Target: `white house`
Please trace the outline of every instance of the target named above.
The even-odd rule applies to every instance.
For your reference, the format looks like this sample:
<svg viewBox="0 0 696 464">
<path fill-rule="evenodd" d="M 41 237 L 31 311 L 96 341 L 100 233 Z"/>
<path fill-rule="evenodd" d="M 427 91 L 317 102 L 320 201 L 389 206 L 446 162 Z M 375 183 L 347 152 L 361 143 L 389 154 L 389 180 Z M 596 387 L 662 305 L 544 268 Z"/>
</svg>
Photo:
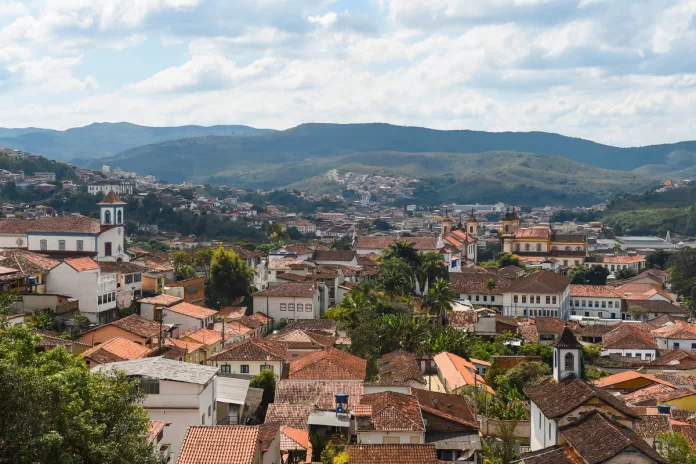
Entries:
<svg viewBox="0 0 696 464">
<path fill-rule="evenodd" d="M 651 332 L 654 337 L 659 349 L 667 349 L 665 350 L 680 349 L 690 351 L 696 351 L 696 328 L 684 321 L 677 321 L 676 323 L 658 328 Z"/>
<path fill-rule="evenodd" d="M 614 319 L 621 319 L 622 295 L 609 286 L 605 285 L 570 285 L 570 303 L 571 315 L 576 315 L 586 317 Z"/>
<path fill-rule="evenodd" d="M 355 251 L 351 250 L 316 250 L 313 254 L 312 259 L 315 263 L 321 265 L 326 264 L 352 266 L 357 266 L 357 255 Z"/>
<path fill-rule="evenodd" d="M 22 248 L 60 258 L 86 256 L 95 257 L 99 261 L 129 261 L 129 257 L 124 248 L 124 216 L 123 207 L 126 203 L 122 202 L 115 193 L 110 192 L 100 204 L 100 220 L 82 216 L 45 217 L 35 219 L 6 219 L 0 221 L 0 248 Z"/>
<path fill-rule="evenodd" d="M 209 365 L 213 365 L 220 368 L 220 372 L 224 374 L 240 374 L 257 375 L 264 370 L 269 370 L 279 375 L 282 374 L 285 363 L 285 351 L 277 345 L 273 345 L 259 338 L 250 338 L 226 346 L 224 349 L 208 358 L 206 361 Z"/>
<path fill-rule="evenodd" d="M 621 424 L 632 429 L 635 421 L 639 416 L 620 400 L 607 391 L 580 380 L 582 376 L 582 346 L 567 326 L 554 348 L 553 377 L 524 390 L 530 400 L 530 427 L 531 431 L 530 444 L 531 451 L 535 451 L 559 444 L 559 431 L 564 427 L 576 421 L 585 414 L 600 407 Z"/>
<path fill-rule="evenodd" d="M 88 185 L 88 193 L 95 195 L 100 192 L 107 194 L 112 191 L 120 195 L 133 195 L 134 187 L 132 182 L 126 180 L 114 179 L 106 179 L 104 180 L 100 180 Z"/>
<path fill-rule="evenodd" d="M 157 296 L 139 300 L 141 316 L 153 320 L 158 321 L 162 318 L 163 323 L 170 325 L 178 325 L 181 330 L 193 328 L 198 329 L 205 328 L 214 323 L 214 317 L 218 311 L 184 302 L 181 298 L 168 295 L 157 295 Z"/>
<path fill-rule="evenodd" d="M 503 307 L 503 293 L 510 285 L 511 281 L 495 273 L 488 271 L 482 271 L 475 269 L 469 269 L 464 272 L 456 272 L 450 273 L 450 289 L 454 292 L 458 294 L 460 299 L 470 301 L 472 305 Z M 496 285 L 492 286 L 491 280 Z"/>
<path fill-rule="evenodd" d="M 570 313 L 570 278 L 547 270 L 544 270 L 513 280 L 503 293 L 503 314 L 507 316 L 548 317 L 555 317 L 563 319 L 567 319 Z"/>
<path fill-rule="evenodd" d="M 610 277 L 614 277 L 615 273 L 621 270 L 632 269 L 636 274 L 640 274 L 645 268 L 646 264 L 646 260 L 640 256 L 603 256 L 596 259 L 591 258 L 585 261 L 585 267 L 590 268 L 593 266 L 598 265 L 603 267 L 609 271 Z"/>
<path fill-rule="evenodd" d="M 147 395 L 142 405 L 149 414 L 150 419 L 171 422 L 170 426 L 164 429 L 163 441 L 171 444 L 172 456 L 175 463 L 189 426 L 216 424 L 217 398 L 216 384 L 218 368 L 154 357 L 135 360 L 102 364 L 92 369 L 92 371 L 113 375 L 114 371 L 122 371 L 130 378 L 139 379 L 141 388 Z"/>
<path fill-rule="evenodd" d="M 280 284 L 271 285 L 265 290 L 253 294 L 254 310 L 267 315 L 277 322 L 290 322 L 303 319 L 319 319 L 323 313 L 320 304 L 320 293 L 318 284 L 314 282 L 289 282 Z"/>
<path fill-rule="evenodd" d="M 102 275 L 112 275 L 116 278 L 118 285 L 116 297 L 117 305 L 122 308 L 129 307 L 135 299 L 142 297 L 142 274 L 148 269 L 131 262 L 101 262 L 100 264 Z"/>
<path fill-rule="evenodd" d="M 642 327 L 635 323 L 629 322 L 623 322 L 616 325 L 614 329 L 607 333 L 602 338 L 602 355 L 607 356 L 611 354 L 618 354 L 625 357 L 635 357 L 649 361 L 656 359 L 658 351 L 658 346 L 652 334 Z"/>
<path fill-rule="evenodd" d="M 116 301 L 117 281 L 114 275 L 108 274 L 102 275 L 99 264 L 89 257 L 67 259 L 49 271 L 46 281 L 46 293 L 57 293 L 69 296 L 78 300 L 80 313 L 86 316 L 91 323 L 100 324 L 106 323 L 116 319 Z"/>
</svg>

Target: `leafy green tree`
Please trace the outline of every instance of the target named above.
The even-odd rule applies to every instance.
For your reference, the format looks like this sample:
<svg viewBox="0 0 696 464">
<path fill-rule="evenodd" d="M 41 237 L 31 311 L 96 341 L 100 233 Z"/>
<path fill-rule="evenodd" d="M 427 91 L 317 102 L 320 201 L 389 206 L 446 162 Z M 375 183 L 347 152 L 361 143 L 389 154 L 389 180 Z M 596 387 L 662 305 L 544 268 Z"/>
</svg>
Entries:
<svg viewBox="0 0 696 464">
<path fill-rule="evenodd" d="M 382 259 L 386 261 L 396 258 L 404 260 L 414 273 L 420 264 L 420 258 L 414 243 L 403 240 L 401 241 L 397 241 L 391 245 L 382 252 Z"/>
<path fill-rule="evenodd" d="M 392 257 L 383 261 L 379 269 L 377 276 L 377 280 L 379 284 L 392 301 L 395 295 L 400 296 L 411 293 L 413 286 L 412 273 L 412 269 L 403 258 Z"/>
<path fill-rule="evenodd" d="M 249 384 L 250 387 L 263 389 L 262 402 L 262 407 L 264 411 L 268 404 L 272 403 L 274 401 L 276 385 L 278 378 L 274 372 L 270 370 L 263 370 L 254 377 L 253 377 Z"/>
<path fill-rule="evenodd" d="M 303 234 L 295 227 L 289 227 L 287 230 L 287 234 L 289 239 L 292 240 L 300 240 L 303 236 Z"/>
<path fill-rule="evenodd" d="M 386 221 L 378 218 L 373 221 L 372 225 L 378 230 L 387 231 L 391 229 L 391 228 L 390 224 Z"/>
<path fill-rule="evenodd" d="M 597 265 L 593 265 L 590 269 L 586 270 L 585 275 L 586 283 L 589 285 L 606 285 L 607 278 L 609 275 L 609 271 L 602 266 Z"/>
<path fill-rule="evenodd" d="M 645 257 L 646 261 L 646 265 L 648 268 L 661 269 L 665 269 L 668 263 L 672 253 L 666 250 L 656 250 L 651 252 Z"/>
<path fill-rule="evenodd" d="M 350 250 L 352 246 L 352 240 L 350 236 L 347 235 L 338 240 L 335 238 L 329 246 L 330 249 L 335 250 Z"/>
<path fill-rule="evenodd" d="M 19 300 L 18 292 L 15 290 L 8 292 L 0 292 L 0 331 L 5 328 L 9 326 L 9 316 L 10 316 L 16 313 L 16 311 L 14 308 L 15 303 Z"/>
<path fill-rule="evenodd" d="M 206 279 L 209 275 L 210 271 L 210 266 L 214 250 L 210 247 L 204 247 L 206 248 L 201 248 L 195 251 L 193 258 L 194 265 L 203 268 L 205 273 Z"/>
<path fill-rule="evenodd" d="M 289 238 L 289 236 L 287 232 L 283 230 L 283 227 L 277 223 L 268 224 L 265 231 L 267 239 L 272 242 L 281 243 Z"/>
<path fill-rule="evenodd" d="M 537 342 L 532 343 L 526 343 L 522 344 L 519 350 L 519 355 L 530 356 L 542 356 L 542 362 L 546 363 L 548 366 L 552 366 L 553 360 L 553 347 L 550 345 L 543 345 Z"/>
<path fill-rule="evenodd" d="M 551 368 L 548 364 L 540 362 L 525 362 L 517 365 L 508 370 L 504 375 L 500 376 L 496 379 L 496 387 L 500 390 L 508 390 L 513 389 L 519 392 L 530 386 L 536 385 L 547 376 L 551 374 Z"/>
<path fill-rule="evenodd" d="M 209 306 L 216 307 L 219 305 L 226 306 L 232 305 L 237 300 L 250 294 L 250 289 L 251 283 L 254 277 L 254 270 L 248 267 L 243 259 L 233 250 L 220 247 L 214 251 L 211 258 L 210 275 L 206 281 L 205 288 L 206 301 Z"/>
<path fill-rule="evenodd" d="M 636 276 L 637 272 L 631 267 L 626 267 L 628 268 L 618 270 L 614 273 L 615 279 L 620 280 L 629 279 Z"/>
<path fill-rule="evenodd" d="M 656 448 L 661 455 L 666 458 L 670 464 L 696 464 L 696 453 L 692 450 L 689 442 L 683 434 L 674 432 L 664 432 L 657 435 L 655 439 L 656 443 Z"/>
<path fill-rule="evenodd" d="M 501 252 L 496 255 L 495 260 L 495 265 L 498 269 L 513 265 L 519 267 L 524 267 L 524 264 L 520 262 L 519 257 L 513 254 L 506 252 Z"/>
<path fill-rule="evenodd" d="M 430 312 L 436 314 L 440 322 L 444 321 L 446 314 L 452 310 L 452 302 L 456 295 L 455 293 L 450 290 L 449 281 L 441 279 L 434 282 L 430 288 L 425 298 L 423 298 L 423 304 L 428 308 Z"/>
<path fill-rule="evenodd" d="M 441 254 L 434 252 L 429 252 L 427 253 L 419 253 L 418 257 L 419 267 L 417 277 L 422 289 L 425 290 L 425 285 L 440 279 L 448 279 L 448 270 Z"/>
<path fill-rule="evenodd" d="M 482 440 L 482 445 L 484 458 L 484 462 L 491 464 L 510 464 L 519 460 L 519 454 L 517 451 L 517 439 L 514 432 L 517 425 L 517 421 L 502 422 L 499 429 L 499 436 L 495 438 L 491 437 Z"/>
<path fill-rule="evenodd" d="M 583 285 L 587 283 L 586 273 L 587 271 L 585 267 L 578 266 L 572 269 L 568 274 L 571 279 L 571 284 Z"/>
<path fill-rule="evenodd" d="M 7 463 L 29 462 L 34 463 L 103 463 L 122 464 L 135 463 L 154 464 L 159 462 L 147 440 L 149 426 L 148 415 L 140 404 L 145 395 L 136 384 L 121 374 L 113 376 L 96 375 L 89 372 L 81 358 L 72 356 L 62 347 L 45 352 L 36 352 L 34 347 L 37 339 L 27 327 L 15 326 L 0 332 L 0 394 L 3 398 L 3 412 L 0 416 L 0 462 Z"/>
<path fill-rule="evenodd" d="M 684 250 L 673 253 L 669 261 L 669 274 L 673 292 L 684 298 L 684 301 L 696 299 L 696 250 Z"/>
</svg>

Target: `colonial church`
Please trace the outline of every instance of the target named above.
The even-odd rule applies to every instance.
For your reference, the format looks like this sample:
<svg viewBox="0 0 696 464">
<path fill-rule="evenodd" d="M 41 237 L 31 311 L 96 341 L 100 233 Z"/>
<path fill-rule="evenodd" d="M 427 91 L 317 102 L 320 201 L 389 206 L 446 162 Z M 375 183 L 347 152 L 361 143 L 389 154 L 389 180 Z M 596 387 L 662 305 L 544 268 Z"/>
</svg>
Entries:
<svg viewBox="0 0 696 464">
<path fill-rule="evenodd" d="M 519 217 L 514 208 L 511 211 L 507 209 L 502 222 L 501 237 L 503 241 L 503 251 L 517 255 L 527 262 L 551 260 L 565 267 L 584 264 L 585 259 L 588 255 L 586 235 L 581 233 L 569 234 L 560 233 L 547 226 L 534 226 L 521 229 Z"/>
<path fill-rule="evenodd" d="M 59 259 L 88 256 L 100 261 L 128 262 L 131 258 L 125 251 L 124 243 L 125 227 L 124 208 L 126 204 L 112 190 L 98 205 L 100 209 L 100 219 L 95 219 L 83 216 L 46 217 L 35 219 L 6 219 L 0 221 L 0 248 L 23 248 Z"/>
<path fill-rule="evenodd" d="M 446 213 L 441 222 L 441 233 L 446 251 L 454 254 L 458 253 L 461 258 L 462 262 L 457 272 L 463 267 L 469 267 L 475 265 L 477 260 L 478 222 L 473 211 L 472 211 L 465 224 L 461 220 L 453 227 L 452 221 Z"/>
</svg>

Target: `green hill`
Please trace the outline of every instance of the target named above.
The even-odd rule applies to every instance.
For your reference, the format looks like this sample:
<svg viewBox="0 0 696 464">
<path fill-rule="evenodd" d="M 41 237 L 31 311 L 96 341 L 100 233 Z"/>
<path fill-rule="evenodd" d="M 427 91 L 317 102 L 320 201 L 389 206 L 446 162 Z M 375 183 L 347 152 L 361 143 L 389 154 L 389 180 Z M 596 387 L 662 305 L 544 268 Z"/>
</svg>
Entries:
<svg viewBox="0 0 696 464">
<path fill-rule="evenodd" d="M 269 130 L 259 129 L 239 125 L 227 126 L 213 126 L 149 127 L 126 123 L 96 123 L 87 126 L 60 131 L 41 129 L 0 129 L 0 146 L 13 148 L 33 153 L 40 153 L 51 159 L 73 162 L 77 164 L 86 164 L 89 160 L 107 157 L 135 147 L 177 139 L 215 135 L 255 135 L 269 132 Z"/>
</svg>

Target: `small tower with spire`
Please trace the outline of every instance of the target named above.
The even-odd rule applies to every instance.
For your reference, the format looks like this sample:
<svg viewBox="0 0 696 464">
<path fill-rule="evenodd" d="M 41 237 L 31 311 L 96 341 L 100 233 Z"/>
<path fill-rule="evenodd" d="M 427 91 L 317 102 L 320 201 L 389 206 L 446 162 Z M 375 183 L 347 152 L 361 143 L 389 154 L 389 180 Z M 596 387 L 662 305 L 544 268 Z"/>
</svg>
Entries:
<svg viewBox="0 0 696 464">
<path fill-rule="evenodd" d="M 557 383 L 572 374 L 578 378 L 582 378 L 583 371 L 582 358 L 582 346 L 566 323 L 566 325 L 560 337 L 554 346 L 553 369 L 553 376 Z"/>
<path fill-rule="evenodd" d="M 441 221 L 441 235 L 444 237 L 450 233 L 452 229 L 452 222 L 448 215 L 447 208 L 445 208 L 445 213 Z"/>
</svg>

